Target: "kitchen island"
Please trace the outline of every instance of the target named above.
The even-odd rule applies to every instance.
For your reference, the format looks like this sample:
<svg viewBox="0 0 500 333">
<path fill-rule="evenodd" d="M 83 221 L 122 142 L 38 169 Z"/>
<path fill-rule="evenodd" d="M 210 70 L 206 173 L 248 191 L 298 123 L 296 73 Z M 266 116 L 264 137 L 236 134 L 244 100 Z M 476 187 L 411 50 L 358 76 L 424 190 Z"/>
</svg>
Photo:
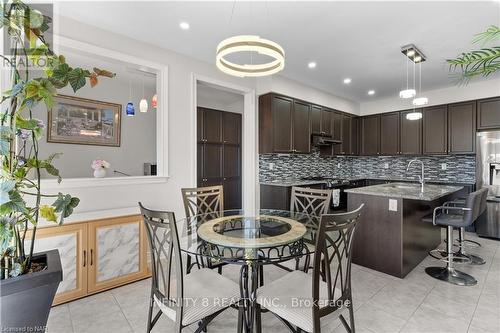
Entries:
<svg viewBox="0 0 500 333">
<path fill-rule="evenodd" d="M 391 183 L 351 189 L 347 189 L 348 197 L 348 209 L 353 210 L 363 203 L 365 207 L 357 227 L 353 245 L 353 262 L 360 265 L 401 278 L 405 276 L 425 258 L 430 250 L 435 249 L 441 242 L 441 228 L 422 221 L 422 217 L 433 212 L 434 208 L 456 197 L 464 187 L 454 186 L 426 184 L 422 193 L 420 184 L 404 183 Z"/>
</svg>

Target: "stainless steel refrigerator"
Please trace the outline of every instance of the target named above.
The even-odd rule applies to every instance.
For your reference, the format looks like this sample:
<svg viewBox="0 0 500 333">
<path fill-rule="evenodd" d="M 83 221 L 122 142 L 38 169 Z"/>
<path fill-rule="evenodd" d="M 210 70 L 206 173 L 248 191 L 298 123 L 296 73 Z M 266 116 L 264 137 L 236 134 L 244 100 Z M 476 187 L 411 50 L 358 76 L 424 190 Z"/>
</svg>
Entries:
<svg viewBox="0 0 500 333">
<path fill-rule="evenodd" d="M 487 213 L 480 217 L 476 223 L 476 231 L 479 236 L 484 237 L 500 239 L 500 131 L 492 131 L 490 132 L 479 132 L 477 135 L 477 145 L 476 172 L 477 188 L 487 187 L 489 190 L 487 206 Z"/>
</svg>

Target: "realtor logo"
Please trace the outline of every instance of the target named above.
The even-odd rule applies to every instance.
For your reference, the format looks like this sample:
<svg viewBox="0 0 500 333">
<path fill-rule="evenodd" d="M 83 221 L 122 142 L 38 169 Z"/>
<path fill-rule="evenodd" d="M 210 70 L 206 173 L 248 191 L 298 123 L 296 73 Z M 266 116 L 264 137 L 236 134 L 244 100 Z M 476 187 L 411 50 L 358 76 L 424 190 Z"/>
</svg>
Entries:
<svg viewBox="0 0 500 333">
<path fill-rule="evenodd" d="M 9 67 L 15 64 L 22 68 L 31 68 L 35 67 L 39 69 L 46 67 L 47 63 L 47 55 L 51 54 L 51 51 L 47 49 L 47 45 L 52 48 L 53 42 L 53 30 L 52 26 L 53 10 L 53 4 L 47 3 L 30 3 L 29 7 L 23 3 L 15 2 L 13 3 L 1 4 L 2 20 L 0 24 L 3 34 L 3 67 Z"/>
</svg>

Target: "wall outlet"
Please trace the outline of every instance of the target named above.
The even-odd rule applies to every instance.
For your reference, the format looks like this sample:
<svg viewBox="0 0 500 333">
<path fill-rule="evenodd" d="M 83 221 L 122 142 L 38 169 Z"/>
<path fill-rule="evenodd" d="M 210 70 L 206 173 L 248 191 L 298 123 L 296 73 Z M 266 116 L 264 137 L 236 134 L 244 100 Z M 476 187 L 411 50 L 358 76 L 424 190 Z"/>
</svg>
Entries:
<svg viewBox="0 0 500 333">
<path fill-rule="evenodd" d="M 385 162 L 387 163 L 384 163 L 384 169 L 389 169 L 389 163 Z"/>
<path fill-rule="evenodd" d="M 397 205 L 398 207 L 397 200 L 393 199 L 389 199 L 389 211 L 392 211 L 397 212 L 398 210 Z"/>
<path fill-rule="evenodd" d="M 447 170 L 447 164 L 445 163 L 441 163 L 441 170 Z"/>
<path fill-rule="evenodd" d="M 268 166 L 269 171 L 270 170 L 274 170 L 275 164 L 273 163 L 269 163 Z"/>
</svg>

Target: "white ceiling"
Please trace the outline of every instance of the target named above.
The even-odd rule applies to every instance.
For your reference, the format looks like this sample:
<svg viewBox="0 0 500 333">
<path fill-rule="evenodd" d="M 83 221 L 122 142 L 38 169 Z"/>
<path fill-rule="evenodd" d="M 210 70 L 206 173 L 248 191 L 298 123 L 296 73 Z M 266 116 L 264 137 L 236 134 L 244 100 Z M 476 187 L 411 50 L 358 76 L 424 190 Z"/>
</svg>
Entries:
<svg viewBox="0 0 500 333">
<path fill-rule="evenodd" d="M 445 60 L 473 48 L 470 42 L 474 34 L 483 31 L 492 24 L 500 24 L 500 1 L 436 2 L 271 2 L 147 2 L 143 1 L 127 2 L 66 2 L 60 4 L 59 13 L 70 18 L 187 55 L 213 64 L 216 46 L 223 39 L 235 34 L 255 34 L 275 41 L 282 45 L 286 53 L 286 66 L 282 75 L 333 94 L 361 102 L 397 95 L 402 86 L 405 69 L 400 47 L 409 43 L 416 44 L 429 59 L 422 65 L 423 89 L 428 90 L 455 85 L 449 74 Z M 180 21 L 187 21 L 191 26 L 187 32 L 179 28 Z M 317 68 L 311 71 L 306 64 L 311 61 L 317 62 Z M 353 81 L 348 87 L 341 82 L 347 76 Z M 366 94 L 369 88 L 377 91 L 373 97 Z"/>
</svg>

